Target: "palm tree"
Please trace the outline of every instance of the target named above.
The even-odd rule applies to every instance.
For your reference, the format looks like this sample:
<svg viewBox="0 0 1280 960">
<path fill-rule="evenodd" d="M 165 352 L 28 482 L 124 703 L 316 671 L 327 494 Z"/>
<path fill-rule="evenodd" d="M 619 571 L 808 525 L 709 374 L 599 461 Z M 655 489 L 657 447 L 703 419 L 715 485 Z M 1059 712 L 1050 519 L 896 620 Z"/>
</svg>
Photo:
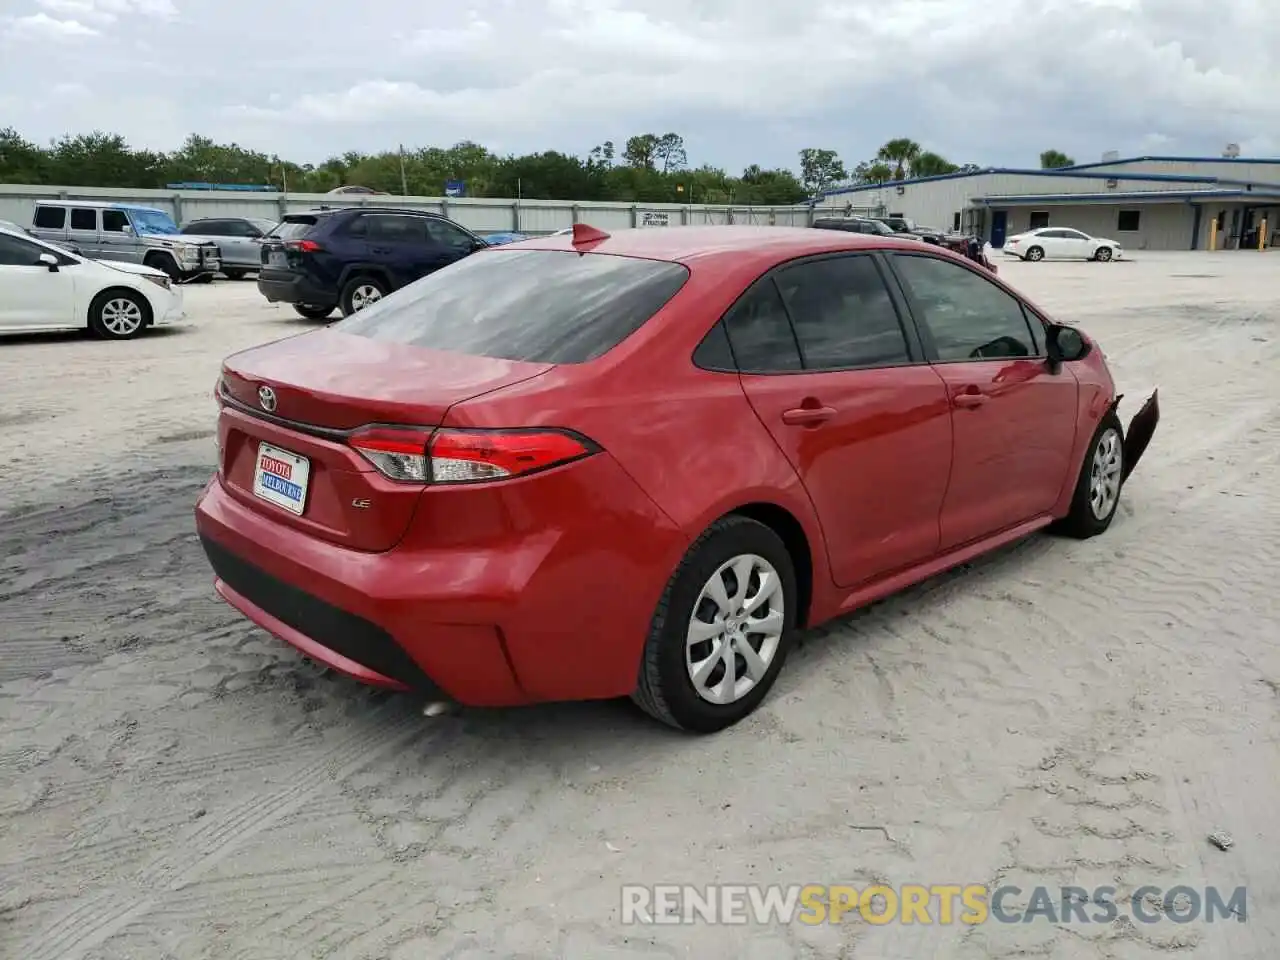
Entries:
<svg viewBox="0 0 1280 960">
<path fill-rule="evenodd" d="M 908 138 L 897 138 L 889 141 L 881 147 L 877 154 L 877 159 L 893 165 L 894 169 L 893 179 L 900 180 L 905 179 L 922 153 L 922 149 L 918 143 Z"/>
<path fill-rule="evenodd" d="M 912 164 L 911 171 L 913 176 L 920 177 L 940 176 L 956 172 L 959 168 L 938 154 L 933 152 L 926 151 L 919 154 Z"/>
</svg>

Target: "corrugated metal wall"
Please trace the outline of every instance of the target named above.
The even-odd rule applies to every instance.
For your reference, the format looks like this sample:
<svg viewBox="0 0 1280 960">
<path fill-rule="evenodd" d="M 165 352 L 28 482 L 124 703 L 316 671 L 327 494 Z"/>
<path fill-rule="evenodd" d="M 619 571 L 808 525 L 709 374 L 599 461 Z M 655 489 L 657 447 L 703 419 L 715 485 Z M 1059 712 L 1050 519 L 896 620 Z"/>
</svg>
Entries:
<svg viewBox="0 0 1280 960">
<path fill-rule="evenodd" d="M 1031 213 L 1037 210 L 1049 213 L 1049 226 L 1074 228 L 1090 235 L 1114 240 L 1128 250 L 1189 250 L 1194 220 L 1194 207 L 1185 203 L 1149 203 L 1140 205 L 1108 204 L 1056 204 L 1039 207 L 1021 206 L 1008 208 L 1008 236 L 1029 230 Z M 1119 214 L 1120 210 L 1139 211 L 1139 227 L 1137 231 L 1119 231 Z"/>
<path fill-rule="evenodd" d="M 1280 163 L 1250 162 L 1246 160 L 1198 160 L 1143 160 L 1130 163 L 1113 163 L 1086 167 L 1088 172 L 1111 172 L 1133 174 L 1147 173 L 1169 175 L 1209 176 L 1229 180 L 1280 184 Z"/>
<path fill-rule="evenodd" d="M 807 205 L 767 207 L 642 204 L 527 200 L 339 195 L 210 192 L 12 185 L 0 185 L 0 218 L 29 227 L 37 199 L 84 200 L 135 204 L 163 209 L 181 223 L 199 218 L 244 216 L 277 219 L 285 213 L 311 210 L 323 205 L 331 207 L 406 207 L 442 213 L 478 233 L 519 231 L 537 234 L 553 232 L 583 221 L 603 229 L 622 229 L 644 224 L 645 214 L 665 214 L 667 225 L 738 224 L 808 226 L 811 213 Z M 813 216 L 844 214 L 850 198 L 834 197 L 814 209 Z"/>
</svg>

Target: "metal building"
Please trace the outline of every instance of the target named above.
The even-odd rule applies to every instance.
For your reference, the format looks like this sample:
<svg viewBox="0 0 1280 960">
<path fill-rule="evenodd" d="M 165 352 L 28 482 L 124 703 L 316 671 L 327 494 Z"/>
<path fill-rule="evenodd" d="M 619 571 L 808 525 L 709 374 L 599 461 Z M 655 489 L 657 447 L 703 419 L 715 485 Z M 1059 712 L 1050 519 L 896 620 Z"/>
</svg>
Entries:
<svg viewBox="0 0 1280 960">
<path fill-rule="evenodd" d="M 996 247 L 1002 247 L 1006 237 L 1038 226 L 1061 226 L 1116 240 L 1127 249 L 1174 250 L 1220 249 L 1254 249 L 1280 243 L 1280 159 L 1241 158 L 1233 156 L 1203 158 L 1147 156 L 1083 164 L 1051 171 L 999 168 L 836 189 L 824 194 L 824 202 L 846 198 L 857 207 L 883 207 L 887 215 L 907 217 L 922 225 L 978 233 Z"/>
</svg>

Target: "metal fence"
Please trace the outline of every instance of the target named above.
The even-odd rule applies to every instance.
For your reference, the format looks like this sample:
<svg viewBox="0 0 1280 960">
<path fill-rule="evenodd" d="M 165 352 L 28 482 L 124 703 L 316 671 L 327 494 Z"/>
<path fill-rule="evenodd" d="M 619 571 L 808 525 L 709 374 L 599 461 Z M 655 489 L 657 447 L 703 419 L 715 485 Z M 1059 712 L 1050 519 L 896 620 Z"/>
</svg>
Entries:
<svg viewBox="0 0 1280 960">
<path fill-rule="evenodd" d="M 855 208 L 833 197 L 816 206 L 729 206 L 603 202 L 355 195 L 256 193 L 196 190 L 182 191 L 0 184 L 0 218 L 29 227 L 38 199 L 127 203 L 166 210 L 179 224 L 202 218 L 247 217 L 278 219 L 286 214 L 322 208 L 379 207 L 413 208 L 440 213 L 478 233 L 511 231 L 535 235 L 549 233 L 583 222 L 605 230 L 635 227 L 716 224 L 745 224 L 807 227 L 814 217 L 838 215 L 883 215 L 883 209 Z"/>
</svg>

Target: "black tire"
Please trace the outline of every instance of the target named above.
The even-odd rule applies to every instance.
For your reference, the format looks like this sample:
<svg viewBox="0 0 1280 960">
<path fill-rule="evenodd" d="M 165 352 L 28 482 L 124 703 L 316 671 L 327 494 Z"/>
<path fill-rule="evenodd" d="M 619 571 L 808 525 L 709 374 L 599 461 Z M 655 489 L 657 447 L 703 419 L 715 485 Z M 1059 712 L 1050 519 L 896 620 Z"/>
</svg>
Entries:
<svg viewBox="0 0 1280 960">
<path fill-rule="evenodd" d="M 190 283 L 207 284 L 213 282 L 214 276 L 212 273 L 207 272 L 191 275 L 188 281 Z"/>
<path fill-rule="evenodd" d="M 183 276 L 176 261 L 171 255 L 164 253 L 154 253 L 147 255 L 144 259 L 144 265 L 160 270 L 167 274 L 172 282 L 179 282 Z"/>
<path fill-rule="evenodd" d="M 713 523 L 690 547 L 668 583 L 655 612 L 643 653 L 633 701 L 652 717 L 675 728 L 698 733 L 713 733 L 732 726 L 753 712 L 768 694 L 785 662 L 797 620 L 797 591 L 793 560 L 780 537 L 771 528 L 741 515 L 730 515 Z M 702 591 L 719 568 L 743 554 L 753 554 L 767 561 L 779 575 L 782 591 L 783 628 L 775 653 L 762 678 L 740 699 L 728 704 L 714 704 L 702 698 L 696 691 L 686 663 L 687 630 Z"/>
<path fill-rule="evenodd" d="M 113 340 L 126 340 L 136 338 L 150 323 L 152 318 L 150 304 L 141 294 L 125 289 L 115 289 L 102 292 L 91 303 L 88 314 L 88 327 L 96 337 Z"/>
<path fill-rule="evenodd" d="M 1038 262 L 1044 259 L 1044 253 L 1043 248 L 1036 246 L 1031 246 L 1026 252 L 1023 259 L 1033 262 Z"/>
<path fill-rule="evenodd" d="M 1054 532 L 1078 539 L 1087 539 L 1102 533 L 1109 528 L 1116 512 L 1123 487 L 1124 450 L 1123 445 L 1124 437 L 1122 424 L 1113 409 L 1105 415 L 1093 435 L 1087 448 L 1081 465 L 1068 515 L 1053 526 Z M 1095 461 L 1100 447 L 1110 434 L 1114 435 L 1116 455 L 1115 468 L 1115 497 L 1101 517 L 1095 510 L 1092 498 Z"/>
<path fill-rule="evenodd" d="M 223 275 L 230 281 L 241 281 L 246 277 L 247 271 L 239 269 L 229 268 L 224 268 L 222 271 Z"/>
<path fill-rule="evenodd" d="M 344 316 L 349 316 L 359 310 L 365 304 L 361 304 L 359 297 L 362 290 L 376 290 L 378 300 L 389 292 L 385 283 L 376 277 L 366 275 L 354 276 L 344 285 L 340 298 L 341 311 Z"/>
<path fill-rule="evenodd" d="M 1107 262 L 1111 261 L 1113 256 L 1111 248 L 1103 246 L 1097 249 L 1094 259 L 1099 262 Z"/>
<path fill-rule="evenodd" d="M 334 308 L 332 305 L 326 306 L 321 306 L 302 304 L 292 304 L 293 308 L 301 317 L 312 320 L 317 320 L 324 319 L 330 316 Z"/>
</svg>

